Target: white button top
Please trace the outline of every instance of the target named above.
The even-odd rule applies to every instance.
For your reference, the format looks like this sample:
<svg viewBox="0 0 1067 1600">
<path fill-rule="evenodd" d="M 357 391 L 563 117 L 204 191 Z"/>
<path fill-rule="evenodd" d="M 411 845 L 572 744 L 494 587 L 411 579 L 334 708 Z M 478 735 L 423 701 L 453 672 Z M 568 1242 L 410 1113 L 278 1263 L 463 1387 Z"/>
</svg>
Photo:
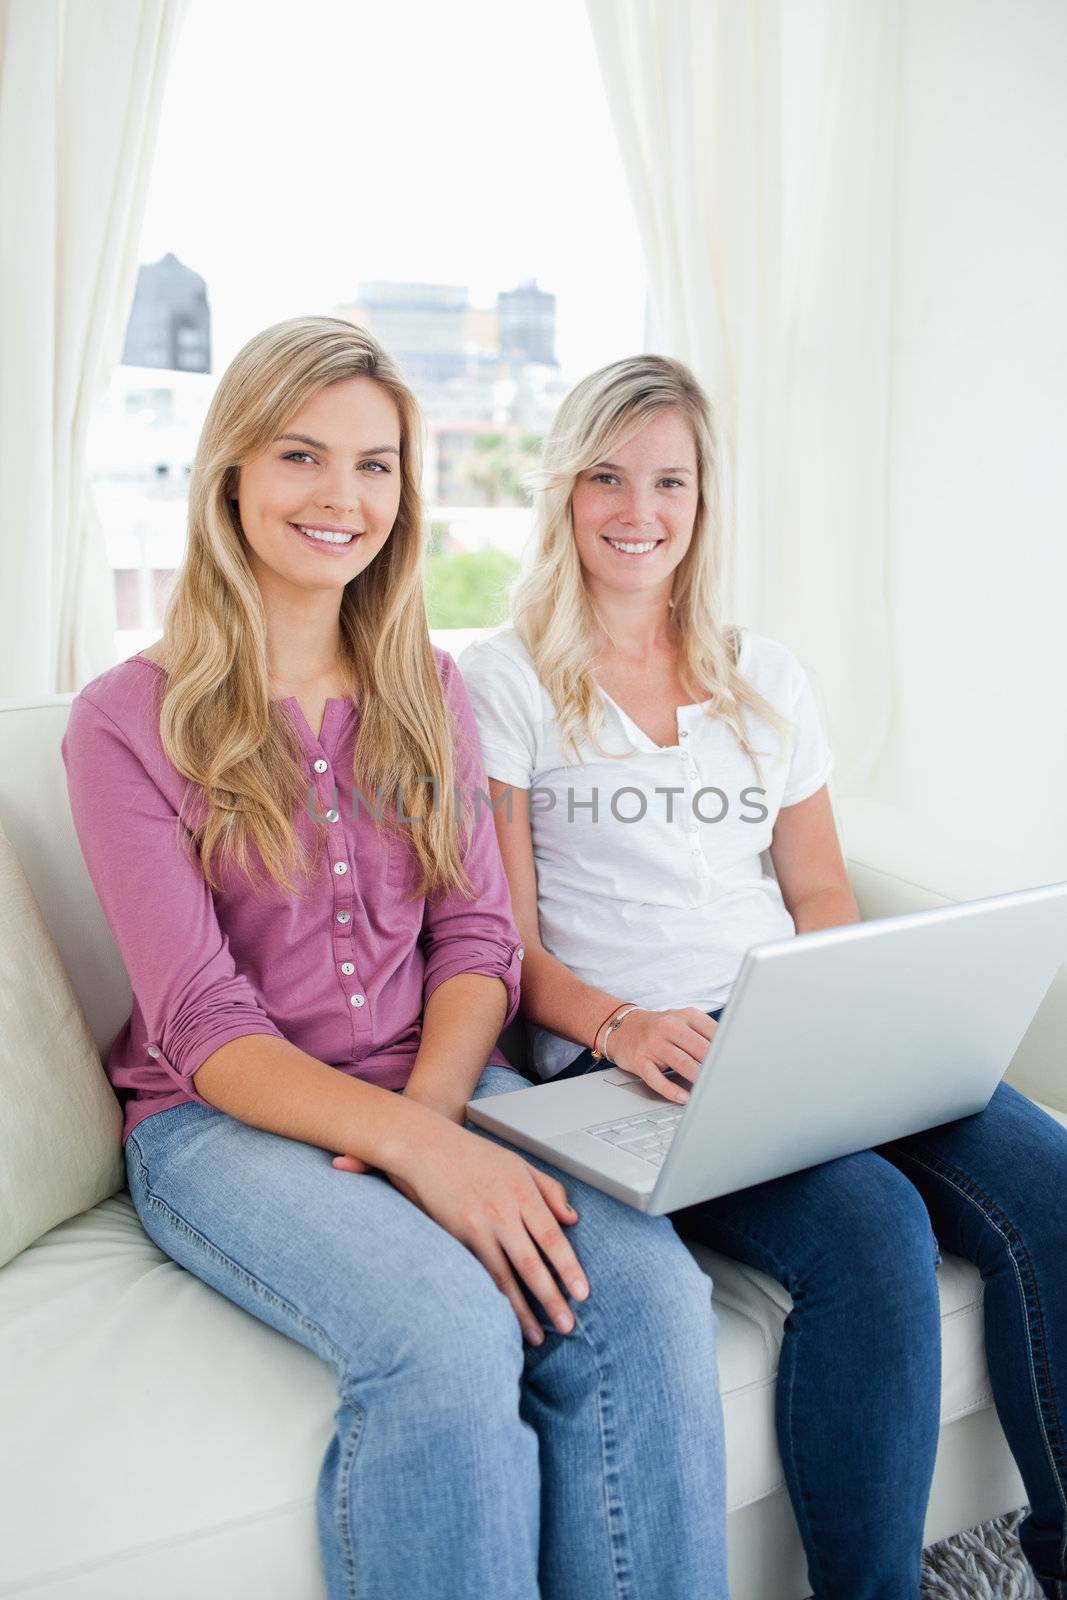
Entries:
<svg viewBox="0 0 1067 1600">
<path fill-rule="evenodd" d="M 333 870 L 336 875 L 344 875 L 349 870 L 346 862 L 342 861 L 334 862 Z"/>
<path fill-rule="evenodd" d="M 331 823 L 336 823 L 340 817 L 340 812 L 336 808 L 332 808 L 325 813 L 326 822 Z"/>
<path fill-rule="evenodd" d="M 689 825 L 689 831 L 693 833 L 697 832 L 698 826 L 697 822 L 691 822 Z"/>
<path fill-rule="evenodd" d="M 350 975 L 354 973 L 355 969 L 354 964 L 350 962 L 345 962 L 341 964 L 341 970 L 343 974 Z"/>
<path fill-rule="evenodd" d="M 319 773 L 325 773 L 328 769 L 328 762 L 321 758 L 314 761 L 314 770 Z"/>
<path fill-rule="evenodd" d="M 684 739 L 688 738 L 688 730 L 681 730 L 680 734 L 680 738 Z"/>
<path fill-rule="evenodd" d="M 342 924 L 347 924 L 351 918 L 351 913 L 347 911 L 341 911 L 336 914 L 336 920 Z"/>
<path fill-rule="evenodd" d="M 361 994 L 355 994 L 350 997 L 350 1002 L 353 1007 L 362 1007 L 365 1003 L 366 997 Z"/>
</svg>

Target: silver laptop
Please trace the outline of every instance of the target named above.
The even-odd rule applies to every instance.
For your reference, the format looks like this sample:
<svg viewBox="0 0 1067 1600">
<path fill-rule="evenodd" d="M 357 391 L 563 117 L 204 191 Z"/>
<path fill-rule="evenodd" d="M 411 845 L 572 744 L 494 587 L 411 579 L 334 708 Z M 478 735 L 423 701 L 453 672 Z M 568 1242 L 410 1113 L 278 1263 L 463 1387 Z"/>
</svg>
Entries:
<svg viewBox="0 0 1067 1600">
<path fill-rule="evenodd" d="M 749 948 L 685 1105 L 679 1107 L 619 1068 L 468 1101 L 470 1120 L 643 1211 L 662 1214 L 980 1111 L 987 1105 L 1067 953 L 1067 888 L 1066 882 L 774 940 Z"/>
</svg>

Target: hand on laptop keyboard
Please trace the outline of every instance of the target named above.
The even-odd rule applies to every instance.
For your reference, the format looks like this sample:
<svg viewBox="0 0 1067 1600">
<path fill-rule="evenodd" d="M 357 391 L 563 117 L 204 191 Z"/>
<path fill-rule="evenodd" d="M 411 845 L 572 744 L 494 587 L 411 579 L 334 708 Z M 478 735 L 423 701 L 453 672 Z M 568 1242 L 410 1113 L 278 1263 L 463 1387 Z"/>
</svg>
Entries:
<svg viewBox="0 0 1067 1600">
<path fill-rule="evenodd" d="M 717 1026 L 716 1022 L 697 1007 L 660 1010 L 638 1008 L 629 1012 L 611 1034 L 609 1048 L 612 1064 L 629 1072 L 666 1099 L 682 1104 L 688 1097 L 687 1084 L 694 1082 Z"/>
</svg>

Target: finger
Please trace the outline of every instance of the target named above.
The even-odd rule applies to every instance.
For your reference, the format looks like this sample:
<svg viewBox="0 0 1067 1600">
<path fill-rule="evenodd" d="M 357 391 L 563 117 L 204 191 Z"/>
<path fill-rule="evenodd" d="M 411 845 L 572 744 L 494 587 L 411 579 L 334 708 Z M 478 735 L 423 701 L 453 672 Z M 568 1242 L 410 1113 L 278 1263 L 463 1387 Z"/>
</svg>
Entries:
<svg viewBox="0 0 1067 1600">
<path fill-rule="evenodd" d="M 696 1008 L 689 1007 L 681 1014 L 686 1027 L 691 1029 L 700 1036 L 705 1042 L 710 1042 L 718 1026 L 718 1022 Z"/>
<path fill-rule="evenodd" d="M 545 1207 L 523 1212 L 523 1221 L 530 1235 L 551 1264 L 574 1298 L 582 1300 L 588 1297 L 589 1285 L 574 1250 L 549 1210 Z"/>
<path fill-rule="evenodd" d="M 679 1019 L 661 1035 L 664 1042 L 684 1051 L 689 1057 L 699 1065 L 703 1061 L 717 1025 L 708 1018 L 703 1019 L 711 1030 L 708 1034 L 686 1021 Z"/>
<path fill-rule="evenodd" d="M 481 1244 L 472 1244 L 468 1246 L 483 1264 L 497 1286 L 510 1302 L 517 1316 L 524 1335 L 531 1344 L 540 1345 L 544 1340 L 544 1332 L 522 1293 L 503 1251 L 495 1237 L 491 1237 Z"/>
<path fill-rule="evenodd" d="M 533 1292 L 549 1317 L 561 1333 L 570 1333 L 574 1326 L 574 1317 L 536 1246 L 524 1218 L 520 1217 L 513 1226 L 501 1230 L 497 1235 L 521 1283 Z"/>
<path fill-rule="evenodd" d="M 703 1055 L 697 1059 L 679 1046 L 667 1041 L 662 1041 L 656 1049 L 656 1054 L 662 1058 L 655 1064 L 663 1071 L 674 1071 L 685 1077 L 690 1082 L 694 1082 L 702 1065 Z"/>
<path fill-rule="evenodd" d="M 664 1075 L 656 1065 L 648 1065 L 638 1074 L 648 1086 L 665 1098 L 681 1104 L 688 1100 L 690 1091 L 672 1083 Z"/>
<path fill-rule="evenodd" d="M 579 1215 L 568 1199 L 563 1183 L 528 1163 L 528 1168 L 539 1188 L 556 1216 L 565 1223 L 574 1223 Z"/>
<path fill-rule="evenodd" d="M 331 1164 L 335 1169 L 357 1173 L 365 1173 L 371 1169 L 359 1158 L 343 1154 L 334 1158 Z"/>
</svg>

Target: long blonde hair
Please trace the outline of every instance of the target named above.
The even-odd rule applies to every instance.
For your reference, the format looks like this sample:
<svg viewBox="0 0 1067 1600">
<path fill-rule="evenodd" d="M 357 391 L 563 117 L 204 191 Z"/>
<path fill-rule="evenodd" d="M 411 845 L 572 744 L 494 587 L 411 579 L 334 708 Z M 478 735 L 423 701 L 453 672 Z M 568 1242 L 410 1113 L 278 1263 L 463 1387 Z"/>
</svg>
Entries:
<svg viewBox="0 0 1067 1600">
<path fill-rule="evenodd" d="M 580 761 L 579 741 L 587 738 L 603 756 L 618 755 L 603 749 L 597 736 L 604 726 L 604 705 L 593 676 L 596 620 L 583 576 L 573 532 L 572 496 L 576 478 L 668 407 L 679 407 L 692 426 L 698 465 L 698 503 L 690 545 L 674 573 L 670 617 L 679 641 L 679 677 L 696 704 L 710 698 L 705 714 L 724 720 L 762 777 L 757 753 L 750 744 L 741 718 L 745 706 L 762 716 L 784 736 L 791 725 L 738 671 L 739 629 L 719 622 L 722 563 L 722 472 L 720 442 L 710 402 L 688 368 L 678 361 L 657 355 L 641 355 L 609 364 L 583 379 L 564 398 L 546 436 L 539 470 L 527 476 L 534 495 L 534 528 L 521 573 L 510 590 L 513 624 L 556 710 L 563 750 L 575 762 Z"/>
<path fill-rule="evenodd" d="M 357 376 L 370 377 L 390 394 L 399 412 L 401 490 L 397 517 L 386 542 L 370 564 L 343 588 L 339 609 L 340 661 L 353 698 L 358 695 L 361 716 L 351 776 L 380 827 L 409 839 L 421 872 L 420 894 L 458 886 L 473 893 L 463 867 L 456 806 L 469 818 L 466 797 L 457 796 L 453 739 L 461 735 L 448 708 L 429 637 L 422 585 L 425 532 L 421 495 L 422 423 L 418 405 L 391 358 L 366 331 L 340 319 L 311 315 L 274 324 L 249 341 L 230 362 L 215 392 L 204 423 L 191 473 L 187 549 L 164 616 L 165 686 L 160 703 L 160 734 L 168 759 L 196 788 L 185 790 L 200 806 L 199 821 L 180 820 L 198 843 L 202 873 L 213 889 L 223 886 L 213 870 L 214 859 L 235 861 L 251 881 L 259 876 L 249 856 L 257 853 L 270 879 L 302 900 L 310 893 L 289 879 L 294 869 L 310 875 L 324 853 L 325 823 L 316 828 L 313 851 L 302 850 L 296 823 L 298 809 L 311 810 L 301 748 L 295 730 L 269 691 L 265 612 L 236 507 L 238 469 L 263 453 L 302 405 L 328 384 Z M 396 797 L 415 824 L 401 828 L 391 805 Z"/>
</svg>

